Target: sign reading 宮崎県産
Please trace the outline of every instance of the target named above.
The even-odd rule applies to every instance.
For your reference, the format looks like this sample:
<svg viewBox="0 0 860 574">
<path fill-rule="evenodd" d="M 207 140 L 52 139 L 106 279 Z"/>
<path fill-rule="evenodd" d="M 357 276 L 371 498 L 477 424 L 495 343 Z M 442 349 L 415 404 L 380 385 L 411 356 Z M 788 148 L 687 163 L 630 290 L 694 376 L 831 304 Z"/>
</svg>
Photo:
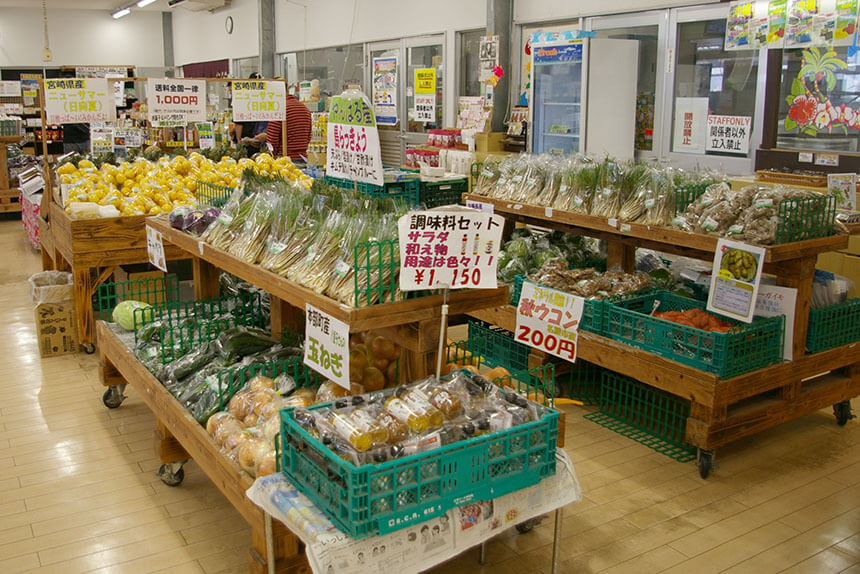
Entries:
<svg viewBox="0 0 860 574">
<path fill-rule="evenodd" d="M 365 95 L 357 91 L 351 91 L 332 98 L 327 127 L 326 175 L 380 186 L 384 186 L 384 180 L 379 139 L 373 108 Z"/>
<path fill-rule="evenodd" d="M 232 81 L 232 108 L 234 121 L 246 122 L 265 121 L 284 121 L 286 117 L 286 94 L 285 83 L 281 81 L 258 80 Z"/>
<path fill-rule="evenodd" d="M 113 88 L 109 87 L 107 79 L 86 78 L 88 79 L 75 78 L 71 79 L 49 79 L 44 81 L 46 124 L 59 124 L 101 122 L 113 121 L 116 117 L 116 111 L 114 103 Z"/>
</svg>

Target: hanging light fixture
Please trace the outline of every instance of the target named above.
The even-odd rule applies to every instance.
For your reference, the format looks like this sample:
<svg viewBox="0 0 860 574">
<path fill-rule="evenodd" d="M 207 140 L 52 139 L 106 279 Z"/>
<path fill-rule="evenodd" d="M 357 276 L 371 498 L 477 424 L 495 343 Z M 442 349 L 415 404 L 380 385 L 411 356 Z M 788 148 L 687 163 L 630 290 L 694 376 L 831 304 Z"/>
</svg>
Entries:
<svg viewBox="0 0 860 574">
<path fill-rule="evenodd" d="M 123 17 L 131 13 L 131 10 L 128 8 L 122 8 L 122 9 L 115 11 L 115 12 L 111 14 L 114 19 L 118 19 Z"/>
</svg>

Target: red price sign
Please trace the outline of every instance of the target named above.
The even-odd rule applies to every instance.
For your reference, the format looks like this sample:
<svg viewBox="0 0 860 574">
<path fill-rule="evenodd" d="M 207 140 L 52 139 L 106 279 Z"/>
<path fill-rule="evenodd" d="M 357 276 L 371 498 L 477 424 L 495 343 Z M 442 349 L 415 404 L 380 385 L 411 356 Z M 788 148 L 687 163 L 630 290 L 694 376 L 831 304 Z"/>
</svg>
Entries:
<svg viewBox="0 0 860 574">
<path fill-rule="evenodd" d="M 517 310 L 516 340 L 530 346 L 572 362 L 576 360 L 579 327 L 584 308 L 584 298 L 553 289 L 539 286 L 528 281 L 523 283 L 520 300 Z"/>
<path fill-rule="evenodd" d="M 477 212 L 465 208 L 411 212 L 398 220 L 401 269 L 400 274 L 400 288 L 405 291 L 438 288 L 497 288 L 496 272 L 499 248 L 504 221 L 501 216 Z"/>
</svg>

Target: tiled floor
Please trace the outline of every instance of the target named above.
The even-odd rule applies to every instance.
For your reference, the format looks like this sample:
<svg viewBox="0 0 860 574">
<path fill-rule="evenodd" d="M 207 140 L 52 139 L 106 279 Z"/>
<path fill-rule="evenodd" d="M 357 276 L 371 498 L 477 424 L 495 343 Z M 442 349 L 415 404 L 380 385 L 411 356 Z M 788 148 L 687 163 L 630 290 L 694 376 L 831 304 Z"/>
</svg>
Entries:
<svg viewBox="0 0 860 574">
<path fill-rule="evenodd" d="M 159 464 L 153 448 L 154 417 L 132 390 L 120 409 L 108 410 L 102 404 L 95 356 L 80 354 L 41 360 L 36 346 L 26 278 L 39 269 L 39 257 L 27 246 L 19 221 L 1 220 L 0 233 L 0 314 L 4 319 L 0 328 L 0 414 L 0 572 L 117 572 L 135 574 L 151 572 L 246 573 L 250 530 L 194 462 L 186 465 L 186 479 L 180 487 L 169 488 L 153 475 Z M 584 409 L 567 408 L 566 448 L 573 458 L 585 500 L 564 510 L 560 573 L 600 572 L 755 573 L 787 571 L 801 573 L 860 572 L 860 419 L 839 428 L 827 409 L 718 451 L 718 470 L 707 480 L 700 480 L 693 463 L 680 464 L 583 419 Z M 433 573 L 549 574 L 552 525 L 549 519 L 525 535 L 510 530 L 488 545 L 488 565 L 481 568 L 475 550 L 434 569 Z"/>
</svg>

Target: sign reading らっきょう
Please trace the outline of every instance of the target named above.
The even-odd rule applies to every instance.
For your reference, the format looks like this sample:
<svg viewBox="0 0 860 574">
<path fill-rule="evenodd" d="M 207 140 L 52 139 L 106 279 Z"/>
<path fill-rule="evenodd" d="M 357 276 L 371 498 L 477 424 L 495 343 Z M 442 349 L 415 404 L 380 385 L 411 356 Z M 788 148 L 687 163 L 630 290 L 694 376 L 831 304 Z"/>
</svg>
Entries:
<svg viewBox="0 0 860 574">
<path fill-rule="evenodd" d="M 326 175 L 381 186 L 384 182 L 379 139 L 373 108 L 365 95 L 357 91 L 349 91 L 332 99 L 327 126 L 327 140 Z"/>
<path fill-rule="evenodd" d="M 147 97 L 148 119 L 151 125 L 158 127 L 169 127 L 184 126 L 189 123 L 206 121 L 206 82 L 202 80 L 148 79 L 146 89 Z"/>
<path fill-rule="evenodd" d="M 44 81 L 46 124 L 84 123 L 113 121 L 116 117 L 112 85 L 109 89 L 108 80 L 91 78 L 75 78 L 71 79 L 49 79 Z"/>
<path fill-rule="evenodd" d="M 281 81 L 248 80 L 232 82 L 232 108 L 234 121 L 246 122 L 257 121 L 284 121 L 286 117 L 286 95 L 285 83 Z"/>
</svg>

